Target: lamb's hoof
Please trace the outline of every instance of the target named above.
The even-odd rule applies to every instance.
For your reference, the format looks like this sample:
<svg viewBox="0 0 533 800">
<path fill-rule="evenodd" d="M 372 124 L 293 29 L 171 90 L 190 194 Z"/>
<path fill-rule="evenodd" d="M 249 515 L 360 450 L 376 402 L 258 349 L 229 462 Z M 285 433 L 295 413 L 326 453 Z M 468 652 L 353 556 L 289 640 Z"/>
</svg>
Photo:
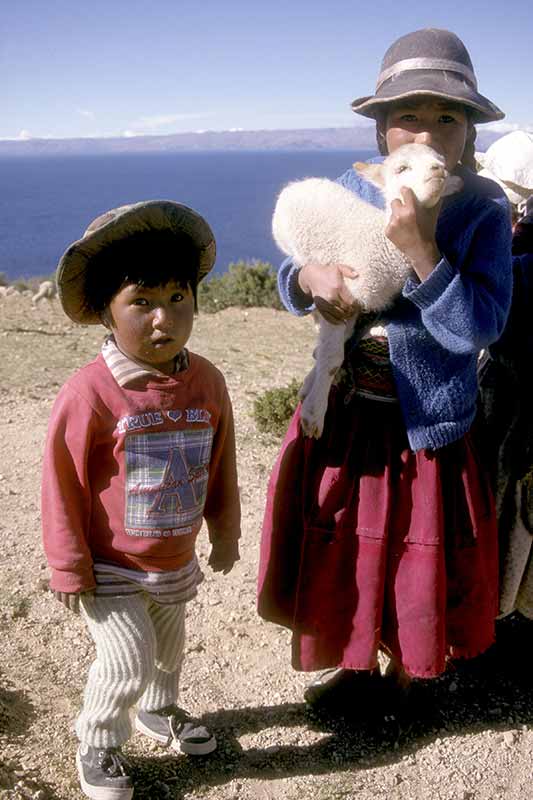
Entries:
<svg viewBox="0 0 533 800">
<path fill-rule="evenodd" d="M 302 417 L 301 416 L 300 421 L 302 431 L 306 437 L 318 439 L 322 436 L 322 427 L 312 418 L 310 419 Z"/>
</svg>

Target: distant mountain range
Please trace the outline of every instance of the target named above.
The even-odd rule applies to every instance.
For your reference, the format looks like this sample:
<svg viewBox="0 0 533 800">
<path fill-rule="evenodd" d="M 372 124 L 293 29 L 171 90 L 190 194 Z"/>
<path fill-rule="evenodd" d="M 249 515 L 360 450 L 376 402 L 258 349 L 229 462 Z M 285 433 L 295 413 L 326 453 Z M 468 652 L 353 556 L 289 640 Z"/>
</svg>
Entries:
<svg viewBox="0 0 533 800">
<path fill-rule="evenodd" d="M 286 150 L 376 150 L 375 132 L 372 126 L 347 127 L 310 129 L 245 131 L 241 130 L 180 133 L 162 136 L 145 136 L 106 138 L 47 139 L 5 140 L 0 141 L 0 156 L 88 155 L 122 153 L 154 153 L 194 151 Z M 476 149 L 483 151 L 503 133 L 481 129 L 477 132 Z"/>
</svg>

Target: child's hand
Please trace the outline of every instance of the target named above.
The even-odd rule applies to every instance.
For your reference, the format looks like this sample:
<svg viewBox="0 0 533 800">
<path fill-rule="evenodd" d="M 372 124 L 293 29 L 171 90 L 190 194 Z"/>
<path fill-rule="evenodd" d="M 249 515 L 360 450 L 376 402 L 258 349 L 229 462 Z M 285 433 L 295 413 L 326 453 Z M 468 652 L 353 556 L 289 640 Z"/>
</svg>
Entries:
<svg viewBox="0 0 533 800">
<path fill-rule="evenodd" d="M 80 604 L 80 600 L 81 594 L 93 594 L 92 589 L 90 592 L 78 593 L 71 593 L 55 591 L 54 596 L 69 610 L 76 614 L 79 614 Z"/>
<path fill-rule="evenodd" d="M 435 236 L 436 226 L 441 204 L 429 209 L 423 207 L 418 203 L 412 190 L 406 187 L 401 187 L 402 200 L 393 200 L 391 204 L 391 216 L 385 232 L 388 239 L 411 261 L 416 272 L 421 280 L 427 278 L 442 256 L 437 247 Z"/>
<path fill-rule="evenodd" d="M 217 542 L 212 545 L 210 554 L 208 564 L 214 572 L 221 572 L 225 575 L 229 573 L 233 567 L 235 562 L 240 559 L 238 544 L 233 542 L 229 543 L 225 542 Z"/>
<path fill-rule="evenodd" d="M 301 268 L 298 274 L 298 282 L 301 289 L 305 294 L 311 295 L 320 314 L 330 323 L 338 325 L 353 316 L 357 308 L 343 278 L 356 278 L 358 273 L 346 264 L 332 264 L 328 265 L 309 263 Z"/>
</svg>

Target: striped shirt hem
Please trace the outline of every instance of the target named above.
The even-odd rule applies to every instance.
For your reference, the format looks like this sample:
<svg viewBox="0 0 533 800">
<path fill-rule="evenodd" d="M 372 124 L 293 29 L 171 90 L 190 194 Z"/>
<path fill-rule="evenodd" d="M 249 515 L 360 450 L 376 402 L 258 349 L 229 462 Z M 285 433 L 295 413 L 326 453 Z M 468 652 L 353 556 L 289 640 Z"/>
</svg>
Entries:
<svg viewBox="0 0 533 800">
<path fill-rule="evenodd" d="M 205 579 L 195 556 L 188 564 L 176 571 L 152 572 L 145 572 L 138 570 L 133 570 L 113 564 L 102 562 L 95 562 L 93 568 L 96 584 L 95 595 L 103 597 L 121 597 L 145 592 L 153 601 L 163 605 L 187 602 L 197 596 L 197 586 Z"/>
</svg>

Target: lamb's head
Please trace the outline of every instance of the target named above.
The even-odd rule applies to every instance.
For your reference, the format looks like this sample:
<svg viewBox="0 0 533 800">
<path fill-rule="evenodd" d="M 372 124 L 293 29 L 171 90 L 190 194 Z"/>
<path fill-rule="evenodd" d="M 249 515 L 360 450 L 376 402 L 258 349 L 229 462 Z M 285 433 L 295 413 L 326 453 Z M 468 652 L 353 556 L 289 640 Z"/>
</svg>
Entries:
<svg viewBox="0 0 533 800">
<path fill-rule="evenodd" d="M 368 164 L 356 161 L 354 168 L 368 180 L 378 186 L 384 193 L 387 208 L 393 199 L 401 198 L 400 187 L 410 187 L 421 205 L 429 208 L 435 206 L 443 196 L 458 192 L 462 187 L 463 183 L 460 177 L 450 175 L 446 167 L 444 157 L 427 145 L 416 143 L 410 143 L 401 146 L 387 157 L 381 164 Z"/>
</svg>

